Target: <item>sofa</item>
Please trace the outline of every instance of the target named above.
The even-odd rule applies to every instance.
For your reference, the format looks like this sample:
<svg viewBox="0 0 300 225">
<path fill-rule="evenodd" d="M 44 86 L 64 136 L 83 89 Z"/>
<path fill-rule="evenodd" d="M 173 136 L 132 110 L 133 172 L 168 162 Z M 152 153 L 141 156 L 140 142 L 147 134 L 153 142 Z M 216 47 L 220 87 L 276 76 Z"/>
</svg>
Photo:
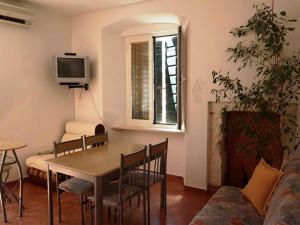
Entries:
<svg viewBox="0 0 300 225">
<path fill-rule="evenodd" d="M 47 150 L 38 153 L 27 158 L 26 160 L 27 172 L 29 180 L 33 183 L 37 185 L 47 187 L 47 165 L 45 161 L 46 160 L 54 157 L 53 150 Z M 84 135 L 89 136 L 97 134 L 105 133 L 105 129 L 102 124 L 98 124 L 86 123 L 75 121 L 70 121 L 65 124 L 65 131 L 61 139 L 61 142 L 79 139 Z M 53 174 L 52 180 L 55 185 L 55 174 Z"/>
<path fill-rule="evenodd" d="M 265 216 L 261 216 L 247 199 L 244 197 L 239 188 L 228 186 L 221 187 L 213 196 L 209 201 L 194 218 L 190 224 L 191 225 L 300 225 L 300 158 L 297 158 L 290 161 L 283 170 L 284 174 L 274 191 L 272 196 L 268 204 L 268 209 Z"/>
</svg>

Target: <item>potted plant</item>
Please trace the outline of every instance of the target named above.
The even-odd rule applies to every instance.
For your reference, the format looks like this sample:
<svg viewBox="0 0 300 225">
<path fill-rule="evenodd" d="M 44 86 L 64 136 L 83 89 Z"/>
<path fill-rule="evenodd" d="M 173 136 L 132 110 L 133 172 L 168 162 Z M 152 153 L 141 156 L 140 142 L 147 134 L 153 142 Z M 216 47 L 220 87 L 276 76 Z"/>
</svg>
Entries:
<svg viewBox="0 0 300 225">
<path fill-rule="evenodd" d="M 299 101 L 300 83 L 300 50 L 291 53 L 287 53 L 286 48 L 289 44 L 286 40 L 287 35 L 296 29 L 291 25 L 297 20 L 293 19 L 289 19 L 285 11 L 278 13 L 274 13 L 274 1 L 272 7 L 262 4 L 258 5 L 254 5 L 255 12 L 253 16 L 249 18 L 246 24 L 232 29 L 230 33 L 238 40 L 236 45 L 227 49 L 230 61 L 239 65 L 237 71 L 238 72 L 250 67 L 254 72 L 253 82 L 249 85 L 244 85 L 238 77 L 234 78 L 228 73 L 212 71 L 213 83 L 218 86 L 211 91 L 215 96 L 217 102 L 222 101 L 229 101 L 233 103 L 233 107 L 229 110 L 242 111 L 258 111 L 260 119 L 254 118 L 251 123 L 260 123 L 262 118 L 272 124 L 278 117 L 287 117 L 288 119 L 280 127 L 280 135 L 289 137 L 283 146 L 284 150 L 289 152 L 297 149 L 298 143 L 298 138 L 294 128 L 297 124 L 294 117 L 288 114 L 288 108 L 291 103 L 296 103 Z M 234 132 L 241 132 L 251 137 L 253 144 L 241 147 L 241 149 L 247 150 L 251 147 L 256 146 L 256 158 L 264 157 L 265 145 L 273 135 L 273 130 L 271 129 L 262 136 L 259 130 L 249 127 L 247 122 L 242 119 L 238 122 L 242 123 Z M 230 108 L 224 106 L 223 114 L 225 117 Z M 226 123 L 221 126 L 223 131 L 226 130 Z"/>
</svg>

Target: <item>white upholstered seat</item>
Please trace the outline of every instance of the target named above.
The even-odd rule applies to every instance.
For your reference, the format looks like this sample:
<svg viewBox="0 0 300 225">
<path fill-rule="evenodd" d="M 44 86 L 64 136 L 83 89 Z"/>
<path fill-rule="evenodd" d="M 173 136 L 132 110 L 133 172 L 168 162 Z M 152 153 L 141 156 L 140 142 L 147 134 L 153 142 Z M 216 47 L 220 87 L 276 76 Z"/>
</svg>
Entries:
<svg viewBox="0 0 300 225">
<path fill-rule="evenodd" d="M 73 121 L 71 121 L 66 123 L 65 128 L 65 132 L 61 140 L 61 142 L 69 141 L 71 140 L 80 139 L 83 135 L 90 136 L 95 135 L 95 128 L 98 124 L 85 123 L 81 122 Z M 47 165 L 45 161 L 46 160 L 52 158 L 54 158 L 54 154 L 49 154 L 48 150 L 46 154 L 44 154 L 34 155 L 29 157 L 26 159 L 26 163 L 27 167 L 28 167 L 47 172 Z"/>
</svg>

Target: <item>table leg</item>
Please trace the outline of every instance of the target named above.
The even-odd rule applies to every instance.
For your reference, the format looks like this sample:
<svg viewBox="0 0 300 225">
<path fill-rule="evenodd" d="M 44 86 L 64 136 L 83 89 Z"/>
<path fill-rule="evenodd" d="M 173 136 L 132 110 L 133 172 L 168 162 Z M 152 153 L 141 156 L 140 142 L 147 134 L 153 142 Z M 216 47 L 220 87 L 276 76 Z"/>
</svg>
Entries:
<svg viewBox="0 0 300 225">
<path fill-rule="evenodd" d="M 22 217 L 23 213 L 23 175 L 21 166 L 16 153 L 15 150 L 12 150 L 14 156 L 17 164 L 19 175 L 19 185 L 20 183 L 19 190 L 19 216 Z"/>
<path fill-rule="evenodd" d="M 4 223 L 7 223 L 7 218 L 5 206 L 4 191 L 4 184 L 2 182 L 2 175 L 5 159 L 6 159 L 7 151 L 4 151 L 3 154 L 0 166 L 0 178 L 1 176 L 0 181 L 0 201 L 2 212 L 2 214 L 4 219 Z"/>
<path fill-rule="evenodd" d="M 94 181 L 95 200 L 95 225 L 103 225 L 103 186 L 102 177 L 96 177 Z"/>
<path fill-rule="evenodd" d="M 53 208 L 52 191 L 52 172 L 53 171 L 49 170 L 49 166 L 48 165 L 47 176 L 47 180 L 48 196 L 48 223 L 49 225 L 53 225 Z"/>
</svg>

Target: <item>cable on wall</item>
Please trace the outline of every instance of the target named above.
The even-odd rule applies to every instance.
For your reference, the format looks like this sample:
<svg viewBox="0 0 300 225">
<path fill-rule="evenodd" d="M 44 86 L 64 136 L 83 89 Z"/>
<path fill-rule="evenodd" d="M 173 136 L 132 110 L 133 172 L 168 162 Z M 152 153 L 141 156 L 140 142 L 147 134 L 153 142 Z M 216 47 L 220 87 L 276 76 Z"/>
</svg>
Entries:
<svg viewBox="0 0 300 225">
<path fill-rule="evenodd" d="M 111 127 L 106 123 L 105 122 L 103 118 L 101 116 L 97 108 L 94 97 L 93 96 L 91 90 L 87 92 L 90 94 L 90 98 L 94 109 L 98 118 L 105 126 L 106 127 L 109 129 L 111 129 Z"/>
</svg>

